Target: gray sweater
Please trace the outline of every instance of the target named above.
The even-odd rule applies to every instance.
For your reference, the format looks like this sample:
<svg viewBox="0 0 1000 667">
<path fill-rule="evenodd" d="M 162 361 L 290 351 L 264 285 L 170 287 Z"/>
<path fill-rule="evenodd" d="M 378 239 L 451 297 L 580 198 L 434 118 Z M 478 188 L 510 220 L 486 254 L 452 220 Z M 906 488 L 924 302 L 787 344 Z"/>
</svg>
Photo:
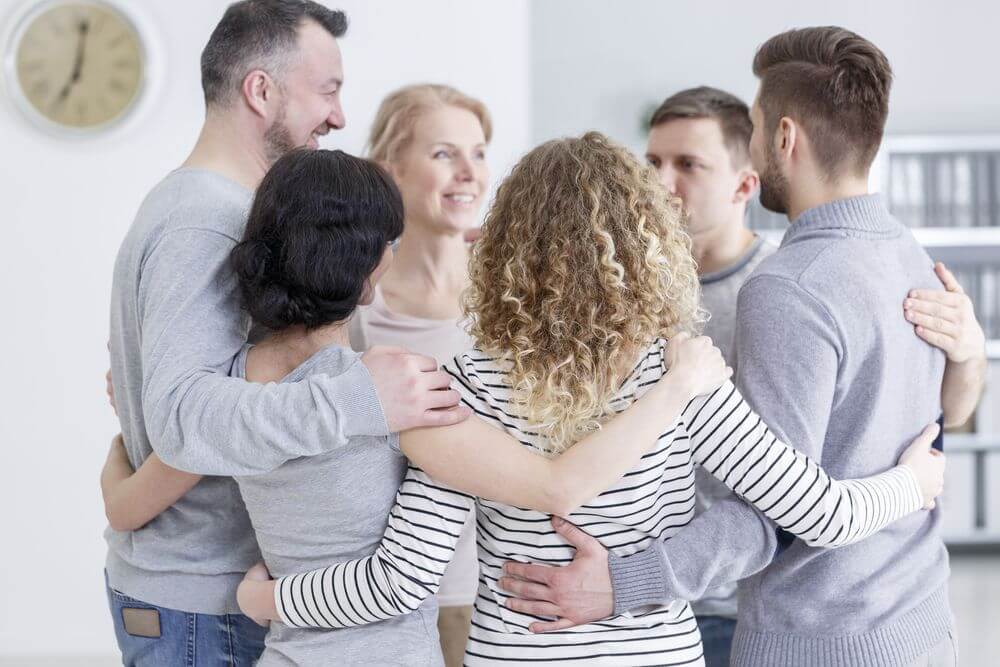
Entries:
<svg viewBox="0 0 1000 667">
<path fill-rule="evenodd" d="M 332 561 L 355 559 L 370 554 L 380 543 L 407 466 L 395 435 L 379 437 L 365 436 L 352 437 L 347 445 L 335 452 L 290 460 L 269 473 L 236 478 L 268 569 L 275 578 L 328 565 Z M 437 666 L 442 664 L 436 621 L 438 604 L 432 599 L 412 613 L 367 625 L 320 631 L 272 622 L 259 666 L 336 664 L 417 667 Z M 280 382 L 300 382 L 318 372 L 346 372 L 359 362 L 360 354 L 343 347 L 331 346 L 316 353 Z M 244 377 L 247 346 L 234 365 L 233 375 Z M 308 618 L 324 618 L 316 606 L 305 604 L 298 610 Z M 347 611 L 349 618 L 355 618 L 359 611 Z M 320 586 L 318 576 L 311 583 Z"/>
<path fill-rule="evenodd" d="M 112 374 L 120 421 L 131 463 L 137 467 L 153 451 L 175 468 L 210 475 L 244 475 L 266 472 L 295 457 L 321 454 L 349 444 L 354 435 L 388 436 L 388 429 L 368 372 L 361 363 L 327 370 L 319 368 L 301 382 L 261 385 L 228 376 L 246 340 L 249 322 L 240 310 L 235 278 L 229 267 L 229 252 L 242 236 L 252 192 L 212 171 L 181 169 L 171 173 L 146 196 L 116 258 L 112 292 L 110 334 Z M 109 549 L 106 565 L 110 585 L 125 594 L 150 603 L 184 611 L 211 614 L 236 613 L 235 589 L 245 570 L 260 557 L 235 482 L 229 477 L 205 477 L 194 489 L 144 527 L 134 532 L 105 531 Z"/>
<path fill-rule="evenodd" d="M 920 341 L 900 313 L 908 289 L 939 287 L 930 259 L 904 226 L 890 216 L 880 196 L 871 195 L 832 202 L 803 213 L 787 231 L 779 251 L 762 263 L 740 291 L 738 310 L 738 382 L 748 400 L 778 435 L 820 462 L 834 478 L 866 476 L 892 467 L 907 444 L 940 414 L 940 390 L 945 360 L 942 353 Z M 825 551 L 796 542 L 771 560 L 776 542 L 740 503 L 723 501 L 691 523 L 682 535 L 634 557 L 611 561 L 617 608 L 625 609 L 669 598 L 698 598 L 709 586 L 769 567 L 740 584 L 740 621 L 733 648 L 733 664 L 799 667 L 846 665 L 906 665 L 942 640 L 953 627 L 947 596 L 948 558 L 940 536 L 940 508 L 907 516 L 859 544 Z"/>
</svg>

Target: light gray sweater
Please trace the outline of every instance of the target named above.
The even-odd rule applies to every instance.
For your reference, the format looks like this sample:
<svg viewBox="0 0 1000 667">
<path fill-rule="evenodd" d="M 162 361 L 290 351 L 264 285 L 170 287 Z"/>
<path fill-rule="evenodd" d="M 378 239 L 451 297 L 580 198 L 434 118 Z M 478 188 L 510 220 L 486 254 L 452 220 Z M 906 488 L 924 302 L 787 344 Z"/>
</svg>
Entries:
<svg viewBox="0 0 1000 667">
<path fill-rule="evenodd" d="M 837 478 L 865 476 L 892 467 L 910 441 L 940 414 L 940 390 L 945 360 L 942 353 L 919 340 L 902 317 L 902 303 L 909 289 L 939 287 L 930 259 L 903 225 L 891 217 L 879 195 L 871 195 L 832 202 L 803 213 L 787 231 L 779 251 L 760 265 L 741 290 L 738 307 L 738 382 L 747 400 L 784 441 L 795 444 Z M 942 640 L 953 626 L 947 597 L 948 557 L 940 536 L 940 508 L 906 517 L 860 543 L 834 550 L 815 549 L 796 541 L 760 573 L 740 583 L 740 620 L 733 648 L 734 666 L 800 667 L 862 665 L 906 665 Z M 610 562 L 618 610 L 671 598 L 697 598 L 711 585 L 757 571 L 771 562 L 775 543 L 740 503 L 723 501 L 695 520 L 681 534 L 639 555 Z"/>
<path fill-rule="evenodd" d="M 378 437 L 364 436 L 352 437 L 347 445 L 333 452 L 290 460 L 269 473 L 236 477 L 266 565 L 272 576 L 279 577 L 328 565 L 332 561 L 354 559 L 370 554 L 380 543 L 408 463 L 399 448 L 397 435 Z M 397 616 L 378 623 L 321 631 L 272 622 L 258 667 L 337 664 L 412 667 L 436 667 L 443 664 L 437 630 L 437 603 L 432 599 L 411 614 Z M 346 372 L 359 361 L 360 354 L 343 347 L 330 346 L 314 354 L 280 382 L 300 382 L 318 372 Z M 245 377 L 247 347 L 235 360 L 233 376 Z M 317 605 L 303 605 L 298 611 L 308 618 L 324 619 Z M 350 610 L 347 617 L 354 619 L 363 612 Z M 310 582 L 320 586 L 318 577 Z"/>
<path fill-rule="evenodd" d="M 138 467 L 153 450 L 172 467 L 208 475 L 248 475 L 270 471 L 291 458 L 321 454 L 349 444 L 353 435 L 388 436 L 388 429 L 371 379 L 362 363 L 316 370 L 300 382 L 262 385 L 229 376 L 248 335 L 249 321 L 240 309 L 235 277 L 229 267 L 229 252 L 242 236 L 252 192 L 212 171 L 181 169 L 171 173 L 145 197 L 116 259 L 112 292 L 110 334 L 112 374 L 120 421 L 132 465 Z M 140 530 L 128 532 L 105 531 L 109 548 L 106 565 L 110 586 L 139 600 L 178 610 L 211 614 L 238 613 L 234 591 L 243 574 L 260 556 L 235 482 L 230 477 L 206 477 L 180 500 Z"/>
</svg>

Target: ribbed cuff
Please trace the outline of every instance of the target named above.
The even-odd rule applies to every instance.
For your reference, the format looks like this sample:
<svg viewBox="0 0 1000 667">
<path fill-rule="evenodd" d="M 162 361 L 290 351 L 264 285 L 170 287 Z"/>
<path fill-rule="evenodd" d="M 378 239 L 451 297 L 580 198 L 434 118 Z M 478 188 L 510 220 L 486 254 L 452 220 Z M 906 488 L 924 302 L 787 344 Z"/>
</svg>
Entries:
<svg viewBox="0 0 1000 667">
<path fill-rule="evenodd" d="M 897 467 L 903 480 L 904 487 L 910 491 L 908 513 L 917 511 L 923 508 L 923 495 L 915 472 L 908 466 L 900 463 Z"/>
<path fill-rule="evenodd" d="M 348 437 L 357 436 L 386 436 L 390 433 L 385 414 L 376 392 L 373 380 L 367 368 L 359 358 L 357 362 L 350 366 L 346 372 L 336 377 L 338 381 L 342 380 L 343 399 L 341 414 L 343 434 Z"/>
<path fill-rule="evenodd" d="M 614 598 L 614 615 L 620 615 L 642 606 L 664 604 L 667 598 L 666 589 L 666 566 L 665 559 L 659 545 L 654 543 L 648 549 L 626 557 L 620 557 L 609 553 L 609 566 Z"/>
</svg>

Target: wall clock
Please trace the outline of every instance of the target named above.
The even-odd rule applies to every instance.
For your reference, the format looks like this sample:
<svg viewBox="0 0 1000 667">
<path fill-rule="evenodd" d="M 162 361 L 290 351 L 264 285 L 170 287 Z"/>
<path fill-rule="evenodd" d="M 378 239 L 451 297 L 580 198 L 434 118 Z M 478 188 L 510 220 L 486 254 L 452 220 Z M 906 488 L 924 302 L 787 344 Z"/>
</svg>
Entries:
<svg viewBox="0 0 1000 667">
<path fill-rule="evenodd" d="M 101 0 L 47 0 L 32 3 L 16 22 L 6 45 L 6 73 L 13 101 L 33 120 L 50 128 L 76 134 L 96 134 L 124 119 L 135 107 L 143 92 L 147 57 L 143 36 L 136 24 L 120 6 Z"/>
</svg>

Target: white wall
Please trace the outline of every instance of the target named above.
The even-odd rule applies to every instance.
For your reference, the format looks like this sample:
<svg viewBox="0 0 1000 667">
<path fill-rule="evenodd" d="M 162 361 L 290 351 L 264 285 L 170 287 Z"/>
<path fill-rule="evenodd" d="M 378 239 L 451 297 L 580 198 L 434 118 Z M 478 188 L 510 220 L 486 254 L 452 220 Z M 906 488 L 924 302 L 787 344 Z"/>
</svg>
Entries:
<svg viewBox="0 0 1000 667">
<path fill-rule="evenodd" d="M 895 70 L 888 125 L 888 133 L 937 132 L 962 133 L 1000 132 L 1000 86 L 996 69 L 1000 56 L 996 27 L 1000 22 L 1000 4 L 986 0 L 954 0 L 944 3 L 934 0 L 843 0 L 827 2 L 793 0 L 686 2 L 679 0 L 630 0 L 622 3 L 603 0 L 550 0 L 532 3 L 533 137 L 537 141 L 596 128 L 638 150 L 645 146 L 641 124 L 660 101 L 673 92 L 694 85 L 710 85 L 728 90 L 751 102 L 757 86 L 750 68 L 754 51 L 766 38 L 787 29 L 812 25 L 842 25 L 870 39 L 884 50 Z"/>
<path fill-rule="evenodd" d="M 108 139 L 62 142 L 35 130 L 0 96 L 0 274 L 2 321 L 0 343 L 5 381 L 0 388 L 0 441 L 4 452 L 0 484 L 0 662 L 23 665 L 28 655 L 114 655 L 115 645 L 103 591 L 104 523 L 97 476 L 111 437 L 119 429 L 103 394 L 111 271 L 116 250 L 145 191 L 186 156 L 203 118 L 197 56 L 227 3 L 223 0 L 126 0 L 147 15 L 161 38 L 166 74 L 153 105 L 137 124 Z M 326 137 L 325 146 L 361 151 L 368 123 L 382 95 L 401 84 L 423 81 L 448 82 L 484 100 L 494 115 L 496 132 L 489 161 L 498 177 L 527 146 L 530 139 L 528 4 L 525 0 L 500 4 L 437 0 L 326 1 L 347 11 L 352 26 L 342 43 L 347 81 L 344 93 L 348 129 Z M 22 3 L 0 0 L 0 34 Z"/>
</svg>

